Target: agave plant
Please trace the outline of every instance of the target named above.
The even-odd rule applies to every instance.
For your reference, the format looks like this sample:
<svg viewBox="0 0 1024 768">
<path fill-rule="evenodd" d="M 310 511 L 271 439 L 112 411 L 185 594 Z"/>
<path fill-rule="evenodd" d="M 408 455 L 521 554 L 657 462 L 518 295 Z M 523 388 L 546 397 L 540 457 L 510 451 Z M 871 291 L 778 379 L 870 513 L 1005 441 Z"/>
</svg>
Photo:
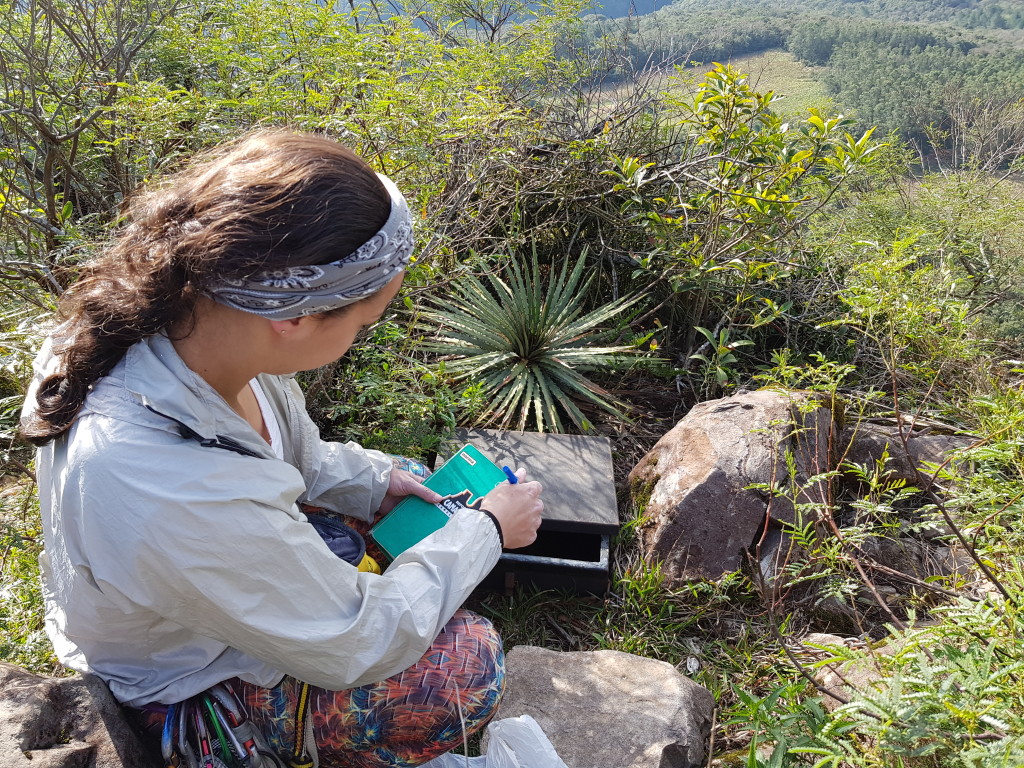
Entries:
<svg viewBox="0 0 1024 768">
<path fill-rule="evenodd" d="M 535 252 L 526 268 L 513 258 L 508 261 L 505 279 L 492 272 L 483 280 L 469 273 L 453 283 L 451 294 L 430 299 L 431 305 L 420 317 L 434 338 L 426 347 L 444 356 L 444 369 L 458 380 L 479 382 L 488 402 L 476 423 L 525 429 L 532 415 L 537 430 L 563 432 L 562 412 L 584 432 L 592 427 L 574 400 L 586 401 L 625 420 L 624 405 L 583 374 L 618 367 L 632 359 L 629 346 L 602 346 L 608 335 L 601 327 L 632 304 L 637 298 L 615 300 L 583 315 L 583 297 L 590 280 L 582 281 L 587 257 L 583 253 L 570 270 L 568 263 L 551 272 L 546 291 L 543 286 Z"/>
</svg>

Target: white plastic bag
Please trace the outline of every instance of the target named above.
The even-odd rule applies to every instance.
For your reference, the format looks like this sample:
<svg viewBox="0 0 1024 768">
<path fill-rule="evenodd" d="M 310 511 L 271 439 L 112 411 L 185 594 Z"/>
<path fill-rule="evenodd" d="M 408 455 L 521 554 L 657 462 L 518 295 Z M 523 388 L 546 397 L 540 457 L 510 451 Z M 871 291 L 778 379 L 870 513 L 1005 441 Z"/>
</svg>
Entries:
<svg viewBox="0 0 1024 768">
<path fill-rule="evenodd" d="M 534 719 L 528 715 L 505 719 L 491 723 L 488 727 L 489 740 L 487 754 L 479 757 L 468 757 L 452 753 L 445 754 L 423 765 L 422 768 L 567 768 L 566 764 L 559 758 L 550 742 Z"/>
</svg>

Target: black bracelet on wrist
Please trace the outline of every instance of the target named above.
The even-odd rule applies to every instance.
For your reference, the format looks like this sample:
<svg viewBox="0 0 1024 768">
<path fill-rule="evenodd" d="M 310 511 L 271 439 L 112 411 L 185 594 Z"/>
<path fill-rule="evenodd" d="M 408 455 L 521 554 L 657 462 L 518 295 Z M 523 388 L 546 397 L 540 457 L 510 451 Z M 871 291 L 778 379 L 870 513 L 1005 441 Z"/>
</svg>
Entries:
<svg viewBox="0 0 1024 768">
<path fill-rule="evenodd" d="M 502 548 L 504 548 L 504 539 L 500 523 L 493 513 L 488 510 L 481 508 L 480 511 L 484 514 L 493 522 Z"/>
</svg>

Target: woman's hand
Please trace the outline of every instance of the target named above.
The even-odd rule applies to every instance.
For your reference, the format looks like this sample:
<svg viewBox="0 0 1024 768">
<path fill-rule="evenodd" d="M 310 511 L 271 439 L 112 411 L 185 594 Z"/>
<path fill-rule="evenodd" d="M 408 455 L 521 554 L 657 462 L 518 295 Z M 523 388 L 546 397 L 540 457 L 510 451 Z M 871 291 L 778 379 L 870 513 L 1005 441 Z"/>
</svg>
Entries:
<svg viewBox="0 0 1024 768">
<path fill-rule="evenodd" d="M 392 470 L 390 477 L 389 487 L 379 509 L 377 514 L 383 514 L 388 512 L 407 496 L 414 495 L 429 503 L 437 504 L 443 497 L 423 485 L 423 479 L 406 470 L 396 469 Z"/>
<path fill-rule="evenodd" d="M 514 549 L 527 546 L 536 540 L 544 506 L 541 499 L 542 485 L 538 482 L 522 482 L 525 477 L 525 470 L 520 469 L 515 473 L 521 482 L 513 485 L 507 482 L 500 484 L 483 498 L 481 506 L 492 514 L 500 524 L 505 548 Z"/>
</svg>

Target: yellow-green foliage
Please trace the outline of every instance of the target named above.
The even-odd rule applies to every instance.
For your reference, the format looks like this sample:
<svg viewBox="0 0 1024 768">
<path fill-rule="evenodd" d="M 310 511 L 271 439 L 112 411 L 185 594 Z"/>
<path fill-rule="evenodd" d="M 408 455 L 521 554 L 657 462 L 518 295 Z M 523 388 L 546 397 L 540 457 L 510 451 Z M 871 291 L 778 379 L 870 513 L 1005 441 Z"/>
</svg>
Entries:
<svg viewBox="0 0 1024 768">
<path fill-rule="evenodd" d="M 40 673 L 54 673 L 58 668 L 52 647 L 43 629 L 43 608 L 38 575 L 38 558 L 42 545 L 42 540 L 37 505 L 34 499 L 34 486 L 26 482 L 12 483 L 10 477 L 0 476 L 0 554 L 0 659 Z"/>
<path fill-rule="evenodd" d="M 884 365 L 886 374 L 904 384 L 910 381 L 947 389 L 983 351 L 970 333 L 976 321 L 971 318 L 970 305 L 962 296 L 961 275 L 947 264 L 922 262 L 914 248 L 916 237 L 910 237 L 890 244 L 861 243 L 861 257 L 850 269 L 838 298 L 849 308 L 840 323 L 855 329 Z"/>
</svg>

